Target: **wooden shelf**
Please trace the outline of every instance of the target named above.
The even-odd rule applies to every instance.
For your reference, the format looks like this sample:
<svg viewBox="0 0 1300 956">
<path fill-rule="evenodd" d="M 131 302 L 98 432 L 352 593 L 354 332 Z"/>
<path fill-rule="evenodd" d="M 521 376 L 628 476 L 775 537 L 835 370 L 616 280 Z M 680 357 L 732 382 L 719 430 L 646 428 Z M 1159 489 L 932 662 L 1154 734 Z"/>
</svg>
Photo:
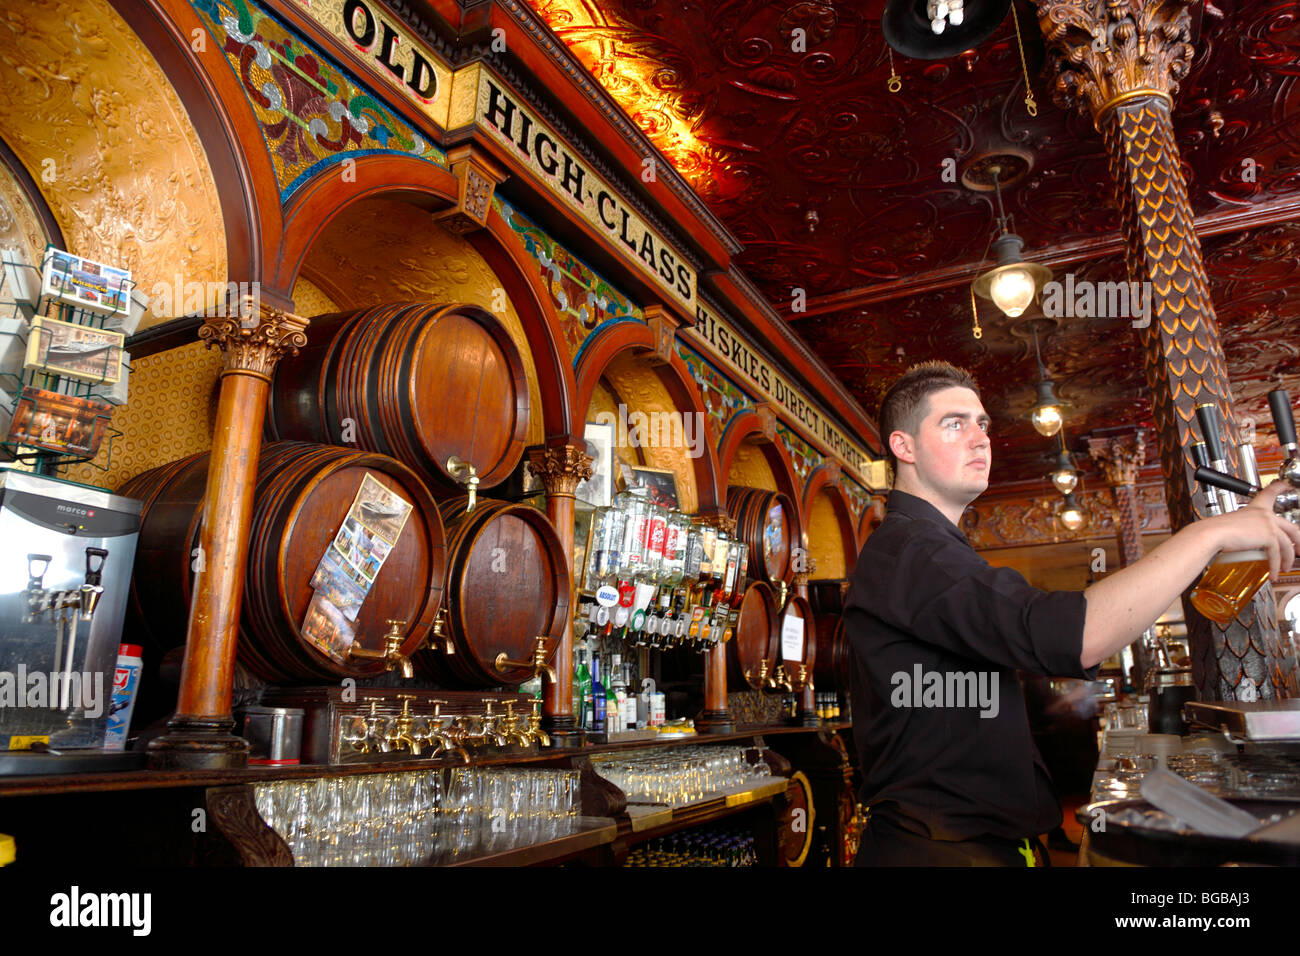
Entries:
<svg viewBox="0 0 1300 956">
<path fill-rule="evenodd" d="M 613 842 L 618 833 L 618 822 L 612 818 L 594 817 L 580 817 L 575 831 L 543 841 L 505 847 L 485 849 L 457 858 L 450 858 L 444 855 L 431 858 L 425 865 L 450 867 L 469 866 L 525 866 L 556 862 L 564 858 Z"/>
<path fill-rule="evenodd" d="M 260 783 L 281 780 L 437 769 L 464 765 L 456 760 L 413 759 L 379 763 L 261 767 L 206 771 L 155 771 L 147 770 L 110 773 L 8 777 L 0 777 L 0 798 L 43 795 L 169 788 L 209 787 Z M 643 740 L 561 749 L 552 749 L 530 754 L 511 754 L 471 757 L 470 766 L 490 766 L 568 762 L 574 757 L 647 748 L 719 743 L 778 735 L 815 733 L 846 728 L 848 724 L 828 724 L 821 727 L 773 726 L 745 726 L 730 734 L 700 734 L 668 740 Z"/>
</svg>

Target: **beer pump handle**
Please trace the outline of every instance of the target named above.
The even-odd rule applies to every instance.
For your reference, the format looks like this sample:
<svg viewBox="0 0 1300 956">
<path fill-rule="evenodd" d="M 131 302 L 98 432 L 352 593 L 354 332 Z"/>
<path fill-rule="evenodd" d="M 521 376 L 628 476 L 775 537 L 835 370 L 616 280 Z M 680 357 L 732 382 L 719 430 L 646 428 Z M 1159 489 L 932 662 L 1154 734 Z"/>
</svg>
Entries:
<svg viewBox="0 0 1300 956">
<path fill-rule="evenodd" d="M 1227 474 L 1205 466 L 1198 466 L 1194 474 L 1195 479 L 1201 484 L 1218 488 L 1246 497 L 1252 496 L 1261 491 L 1260 487 L 1251 483 Z"/>
<path fill-rule="evenodd" d="M 85 551 L 86 557 L 86 567 L 85 584 L 96 586 L 101 585 L 102 568 L 109 553 L 105 548 L 88 547 Z"/>
<path fill-rule="evenodd" d="M 1290 397 L 1288 391 L 1284 389 L 1278 389 L 1269 392 L 1268 399 L 1278 438 L 1281 444 L 1293 452 L 1296 448 L 1297 438 Z"/>
<path fill-rule="evenodd" d="M 1224 451 L 1219 432 L 1219 419 L 1217 407 L 1210 403 L 1204 403 L 1196 406 L 1196 414 L 1207 450 L 1210 461 L 1226 461 Z"/>
</svg>

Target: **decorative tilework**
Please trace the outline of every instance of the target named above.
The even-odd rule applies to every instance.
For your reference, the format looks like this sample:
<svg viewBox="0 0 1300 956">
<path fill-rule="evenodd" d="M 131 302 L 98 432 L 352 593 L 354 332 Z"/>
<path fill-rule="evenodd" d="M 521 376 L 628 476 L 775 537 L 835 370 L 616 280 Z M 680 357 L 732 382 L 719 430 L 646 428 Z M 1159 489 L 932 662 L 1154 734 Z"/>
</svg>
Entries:
<svg viewBox="0 0 1300 956">
<path fill-rule="evenodd" d="M 251 0 L 191 0 L 243 85 L 243 90 L 258 117 L 279 184 L 282 204 L 306 180 L 323 168 L 362 156 L 385 153 L 411 155 L 447 169 L 446 154 L 424 139 L 418 131 L 386 107 L 378 97 Z"/>
<path fill-rule="evenodd" d="M 593 333 L 611 322 L 631 320 L 644 321 L 643 311 L 587 265 L 498 195 L 493 196 L 493 206 L 522 241 L 528 253 L 538 264 L 539 272 L 550 292 L 554 305 L 563 324 L 565 337 L 575 366 L 580 358 L 584 344 Z"/>
</svg>

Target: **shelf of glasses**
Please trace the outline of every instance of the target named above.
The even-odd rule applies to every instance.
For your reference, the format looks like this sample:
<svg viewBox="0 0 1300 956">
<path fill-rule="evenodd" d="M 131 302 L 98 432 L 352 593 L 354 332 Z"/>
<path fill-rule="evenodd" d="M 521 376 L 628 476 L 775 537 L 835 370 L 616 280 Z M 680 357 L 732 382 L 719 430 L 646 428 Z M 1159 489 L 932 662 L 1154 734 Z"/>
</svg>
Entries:
<svg viewBox="0 0 1300 956">
<path fill-rule="evenodd" d="M 469 846 L 451 847 L 435 852 L 424 864 L 432 866 L 526 866 L 552 862 L 613 842 L 618 832 L 618 822 L 612 818 L 583 816 L 576 819 L 566 830 L 549 835 L 536 833 L 520 834 L 481 832 Z"/>
<path fill-rule="evenodd" d="M 629 798 L 627 812 L 633 832 L 638 833 L 679 822 L 683 819 L 760 802 L 785 792 L 788 787 L 788 780 L 783 777 L 773 777 L 756 783 L 751 782 L 706 795 L 703 799 L 675 807 L 654 803 L 636 803 L 634 797 Z"/>
</svg>

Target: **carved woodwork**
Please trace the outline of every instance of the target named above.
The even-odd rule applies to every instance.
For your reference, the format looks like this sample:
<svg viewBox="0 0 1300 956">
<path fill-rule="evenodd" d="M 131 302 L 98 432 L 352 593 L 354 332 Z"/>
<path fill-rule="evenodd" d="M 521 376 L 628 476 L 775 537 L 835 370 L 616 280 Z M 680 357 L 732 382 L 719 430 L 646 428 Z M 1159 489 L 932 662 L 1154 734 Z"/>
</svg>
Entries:
<svg viewBox="0 0 1300 956">
<path fill-rule="evenodd" d="M 586 454 L 586 445 L 564 445 L 528 448 L 529 469 L 543 481 L 547 494 L 547 511 L 561 542 L 562 552 L 571 562 L 574 551 L 574 493 L 579 482 L 592 476 L 592 458 Z M 581 740 L 581 732 L 577 728 L 577 715 L 572 714 L 573 671 L 573 602 L 569 601 L 565 624 L 560 633 L 553 663 L 556 673 L 555 682 L 543 677 L 543 724 L 557 747 L 573 746 Z"/>
<path fill-rule="evenodd" d="M 150 765 L 156 768 L 214 768 L 244 765 L 248 743 L 230 734 L 233 671 L 252 516 L 254 484 L 271 371 L 282 354 L 296 352 L 306 341 L 307 319 L 264 304 L 240 301 L 242 316 L 237 322 L 226 316 L 204 324 L 199 338 L 222 349 L 223 363 L 215 432 L 203 502 L 199 547 L 206 571 L 197 577 L 192 601 L 177 706 L 167 734 L 150 742 Z"/>
<path fill-rule="evenodd" d="M 456 206 L 433 214 L 433 219 L 453 234 L 463 235 L 486 227 L 495 188 L 507 179 L 508 175 L 481 152 L 468 145 L 456 148 L 448 153 L 448 160 L 459 185 Z"/>
<path fill-rule="evenodd" d="M 1229 381 L 1171 114 L 1171 98 L 1192 62 L 1190 0 L 1163 0 L 1137 5 L 1074 0 L 1039 0 L 1040 22 L 1056 77 L 1053 96 L 1059 106 L 1090 111 L 1108 150 L 1112 180 L 1116 183 L 1130 280 L 1151 283 L 1153 311 L 1148 326 L 1139 330 L 1164 473 L 1167 504 L 1175 531 L 1204 515 L 1193 491 L 1191 445 L 1196 433 L 1190 425 L 1196 404 L 1213 402 L 1226 423 L 1230 469 L 1237 469 L 1236 432 Z M 1263 698 L 1300 694 L 1300 679 L 1279 638 L 1271 586 L 1266 584 L 1235 622 L 1221 628 L 1202 618 L 1184 598 L 1195 677 L 1203 699 L 1234 699 L 1243 678 L 1249 677 Z"/>
<path fill-rule="evenodd" d="M 670 364 L 675 353 L 676 331 L 681 323 L 673 313 L 658 305 L 652 305 L 645 309 L 645 318 L 655 341 L 654 353 L 646 360 L 652 365 L 663 365 Z"/>
<path fill-rule="evenodd" d="M 1140 428 L 1127 436 L 1089 437 L 1088 448 L 1091 458 L 1100 465 L 1112 493 L 1115 509 L 1115 519 L 1121 566 L 1132 564 L 1142 556 L 1141 525 L 1138 494 L 1135 486 L 1138 471 L 1145 462 L 1146 447 L 1144 433 Z"/>
<path fill-rule="evenodd" d="M 266 824 L 256 807 L 253 785 L 208 787 L 205 800 L 209 824 L 235 847 L 241 866 L 260 867 L 293 867 L 293 856 L 288 846 L 278 833 Z"/>
</svg>

